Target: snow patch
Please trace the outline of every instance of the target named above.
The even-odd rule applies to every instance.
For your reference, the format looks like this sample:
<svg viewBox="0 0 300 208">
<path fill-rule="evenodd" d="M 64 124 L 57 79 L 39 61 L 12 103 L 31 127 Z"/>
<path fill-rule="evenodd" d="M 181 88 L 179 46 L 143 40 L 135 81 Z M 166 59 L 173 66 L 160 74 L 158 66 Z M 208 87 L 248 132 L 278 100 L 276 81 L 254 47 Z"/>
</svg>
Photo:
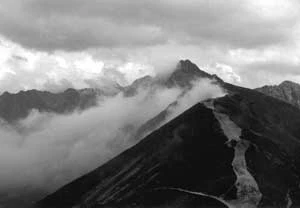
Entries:
<svg viewBox="0 0 300 208">
<path fill-rule="evenodd" d="M 291 208 L 293 204 L 290 194 L 290 191 L 288 191 L 286 196 L 287 204 L 286 208 Z"/>
<path fill-rule="evenodd" d="M 227 202 L 223 199 L 222 198 L 207 194 L 201 192 L 197 192 L 191 191 L 185 189 L 179 188 L 159 188 L 159 190 L 172 190 L 181 192 L 194 195 L 202 196 L 217 200 L 218 201 L 225 205 L 229 208 L 236 208 L 236 207 L 231 205 L 231 204 Z"/>
<path fill-rule="evenodd" d="M 235 185 L 237 189 L 237 200 L 233 200 L 229 202 L 232 206 L 239 208 L 252 208 L 257 207 L 260 202 L 262 195 L 260 191 L 257 183 L 254 178 L 248 170 L 245 157 L 245 154 L 250 144 L 250 142 L 246 140 L 242 140 L 240 137 L 242 132 L 240 127 L 239 127 L 230 119 L 228 115 L 218 112 L 214 107 L 213 101 L 204 102 L 205 106 L 212 110 L 216 118 L 219 122 L 224 133 L 228 139 L 227 145 L 234 148 L 234 158 L 232 162 L 233 171 L 234 171 L 237 178 Z M 232 141 L 237 141 L 234 146 Z"/>
<path fill-rule="evenodd" d="M 214 111 L 214 114 L 217 119 L 219 122 L 223 131 L 224 132 L 228 139 L 228 140 L 227 144 L 230 145 L 231 143 L 231 141 L 236 141 L 238 142 L 242 140 L 240 139 L 241 133 L 241 129 L 232 121 L 230 119 L 227 115 L 222 113 L 218 113 Z"/>
</svg>

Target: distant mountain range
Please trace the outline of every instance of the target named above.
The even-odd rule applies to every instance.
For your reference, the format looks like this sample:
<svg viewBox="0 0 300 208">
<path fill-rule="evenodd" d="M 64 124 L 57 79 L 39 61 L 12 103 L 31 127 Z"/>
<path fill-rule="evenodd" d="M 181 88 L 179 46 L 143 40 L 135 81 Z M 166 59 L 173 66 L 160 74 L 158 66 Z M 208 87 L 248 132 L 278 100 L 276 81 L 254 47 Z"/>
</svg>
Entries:
<svg viewBox="0 0 300 208">
<path fill-rule="evenodd" d="M 96 104 L 97 100 L 97 97 L 102 95 L 102 91 L 95 89 L 86 89 L 82 90 L 68 89 L 61 93 L 50 93 L 52 92 L 34 90 L 24 91 L 15 94 L 11 94 L 7 92 L 3 93 L 0 97 L 0 117 L 6 121 L 11 122 L 27 117 L 31 110 L 35 109 L 41 112 L 65 113 L 74 111 L 76 109 L 85 109 L 92 106 Z"/>
<path fill-rule="evenodd" d="M 155 78 L 148 76 L 135 80 L 131 85 L 124 87 L 119 86 L 117 83 L 112 86 L 107 86 L 100 89 L 89 88 L 80 90 L 72 89 L 68 89 L 60 93 L 53 93 L 45 91 L 32 90 L 26 91 L 21 91 L 15 94 L 13 94 L 6 92 L 0 96 L 0 118 L 10 123 L 12 123 L 28 116 L 31 110 L 35 109 L 41 112 L 64 113 L 69 113 L 75 110 L 84 110 L 93 106 L 97 105 L 98 101 L 106 97 L 110 97 L 122 92 L 123 92 L 125 96 L 134 96 L 139 89 L 154 87 L 153 88 L 161 86 L 170 88 L 175 86 L 183 88 L 191 87 L 192 81 L 201 78 L 212 78 L 212 76 L 207 73 L 202 71 L 194 64 L 187 60 L 184 61 L 180 61 L 173 73 L 163 79 Z"/>
<path fill-rule="evenodd" d="M 12 93 L 4 92 L 0 97 L 0 116 L 3 120 L 11 123 L 28 116 L 31 110 L 35 109 L 41 112 L 64 113 L 70 113 L 76 110 L 84 110 L 93 106 L 97 105 L 98 101 L 107 97 L 113 96 L 121 92 L 123 92 L 125 96 L 134 96 L 139 89 L 154 88 L 159 87 L 157 86 L 172 87 L 177 86 L 183 88 L 187 88 L 191 87 L 192 81 L 201 78 L 205 78 L 212 79 L 220 83 L 224 83 L 222 79 L 215 75 L 211 75 L 199 69 L 195 64 L 188 60 L 182 60 L 177 65 L 176 69 L 168 76 L 164 78 L 158 78 L 147 76 L 135 80 L 131 85 L 123 87 L 116 83 L 112 86 L 105 86 L 102 88 L 88 88 L 79 90 L 70 88 L 60 93 L 53 93 L 46 91 L 33 90 L 23 91 L 14 94 Z M 290 81 L 285 81 L 278 85 L 268 85 L 254 89 L 260 92 L 286 102 L 300 108 L 300 85 Z"/>
<path fill-rule="evenodd" d="M 165 80 L 154 81 L 149 77 L 138 80 L 126 89 L 129 96 L 133 95 L 139 87 L 150 87 L 158 83 L 169 86 L 189 87 L 193 79 L 208 78 L 228 91 L 226 96 L 219 98 L 207 100 L 197 104 L 166 124 L 151 133 L 134 146 L 108 162 L 89 173 L 66 185 L 37 203 L 37 207 L 44 208 L 69 208 L 73 207 L 96 208 L 125 208 L 176 207 L 180 208 L 207 207 L 300 207 L 300 110 L 293 105 L 297 97 L 294 83 L 286 82 L 276 87 L 265 87 L 254 90 L 240 87 L 224 82 L 216 76 L 202 71 L 194 64 L 187 60 L 180 61 L 175 71 Z M 167 109 L 149 121 L 145 125 L 148 130 L 164 119 Z"/>
<path fill-rule="evenodd" d="M 269 85 L 258 88 L 256 90 L 265 94 L 284 101 L 293 105 L 299 108 L 300 108 L 300 85 L 297 83 L 289 81 L 285 81 L 278 85 L 274 85 L 270 86 Z"/>
</svg>

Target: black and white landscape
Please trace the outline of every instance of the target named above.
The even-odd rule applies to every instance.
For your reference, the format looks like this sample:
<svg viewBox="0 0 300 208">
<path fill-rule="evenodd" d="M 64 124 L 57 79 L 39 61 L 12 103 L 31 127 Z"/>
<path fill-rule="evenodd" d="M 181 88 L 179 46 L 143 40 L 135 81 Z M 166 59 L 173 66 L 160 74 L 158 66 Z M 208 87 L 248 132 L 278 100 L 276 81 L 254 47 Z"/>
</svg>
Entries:
<svg viewBox="0 0 300 208">
<path fill-rule="evenodd" d="M 0 208 L 210 208 L 296 208 L 300 205 L 300 2 L 293 0 L 230 0 L 226 1 L 210 0 L 164 0 L 160 1 L 134 0 L 126 2 L 119 0 L 2 0 L 0 4 Z"/>
</svg>

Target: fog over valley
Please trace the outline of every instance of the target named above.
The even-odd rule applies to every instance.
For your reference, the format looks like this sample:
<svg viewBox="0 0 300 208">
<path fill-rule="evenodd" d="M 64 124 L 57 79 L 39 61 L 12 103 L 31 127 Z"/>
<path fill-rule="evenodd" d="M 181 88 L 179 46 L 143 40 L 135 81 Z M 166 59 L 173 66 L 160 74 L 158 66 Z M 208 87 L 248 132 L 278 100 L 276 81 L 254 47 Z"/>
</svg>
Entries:
<svg viewBox="0 0 300 208">
<path fill-rule="evenodd" d="M 168 115 L 161 125 L 178 115 L 200 101 L 225 95 L 223 89 L 208 79 L 194 80 L 190 89 L 185 90 L 179 87 L 168 88 L 161 86 L 138 88 L 135 96 L 126 96 L 121 92 L 114 96 L 98 100 L 98 105 L 83 111 L 77 111 L 67 114 L 46 113 L 33 109 L 27 117 L 12 124 L 7 124 L 3 121 L 0 130 L 1 143 L 0 148 L 0 162 L 3 169 L 0 174 L 1 193 L 10 193 L 24 195 L 38 193 L 36 197 L 40 197 L 52 192 L 61 186 L 84 174 L 112 158 L 127 148 L 139 141 L 132 138 L 140 126 L 160 113 L 174 102 L 179 102 L 174 106 L 168 109 Z M 150 129 L 144 135 L 155 129 Z"/>
</svg>

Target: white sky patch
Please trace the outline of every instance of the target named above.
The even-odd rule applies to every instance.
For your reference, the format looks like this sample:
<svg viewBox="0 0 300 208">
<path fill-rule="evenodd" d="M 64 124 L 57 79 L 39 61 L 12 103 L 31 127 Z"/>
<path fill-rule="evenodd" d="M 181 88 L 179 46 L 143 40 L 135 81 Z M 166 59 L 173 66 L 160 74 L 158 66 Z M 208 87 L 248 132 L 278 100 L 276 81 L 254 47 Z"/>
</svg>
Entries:
<svg viewBox="0 0 300 208">
<path fill-rule="evenodd" d="M 7 73 L 16 74 L 15 72 L 11 70 L 6 68 L 2 68 L 1 70 L 0 68 L 0 80 L 6 79 L 5 78 L 7 74 Z"/>
<path fill-rule="evenodd" d="M 129 84 L 138 78 L 148 75 L 155 75 L 154 70 L 152 66 L 142 63 L 121 61 L 123 62 L 117 62 L 113 60 L 103 60 L 101 58 L 96 58 L 87 52 L 70 52 L 56 51 L 50 54 L 49 53 L 26 49 L 19 45 L 0 37 L 1 44 L 0 45 L 0 78 L 2 82 L 0 84 L 0 92 L 6 91 L 15 92 L 22 90 L 34 89 L 56 91 L 60 91 L 69 87 L 82 88 L 90 87 L 91 79 L 94 84 L 92 86 L 102 86 L 105 79 L 106 84 L 109 78 L 111 82 L 118 82 L 119 78 L 113 73 L 107 73 L 108 69 L 117 70 L 125 79 L 125 84 Z M 63 82 L 69 85 L 63 86 Z M 51 90 L 46 88 L 52 86 Z M 106 69 L 106 74 L 102 71 Z M 111 75 L 107 78 L 107 74 Z"/>
<path fill-rule="evenodd" d="M 93 76 L 91 77 L 90 77 L 87 75 L 87 78 L 91 78 L 98 75 L 100 75 L 104 66 L 104 63 L 102 61 L 98 61 L 94 60 L 89 56 L 86 57 L 86 58 L 76 61 L 75 60 L 75 64 L 76 68 L 83 71 L 83 70 L 87 73 L 85 74 L 90 74 Z M 66 63 L 65 65 L 67 65 Z"/>
<path fill-rule="evenodd" d="M 8 47 L 7 49 L 4 45 L 0 45 L 0 55 L 1 53 L 0 59 L 0 63 L 3 63 L 4 62 L 10 57 L 11 53 Z"/>
<path fill-rule="evenodd" d="M 125 74 L 125 77 L 128 82 L 131 83 L 138 78 L 148 75 L 152 75 L 153 76 L 155 75 L 153 67 L 144 65 L 131 62 L 129 62 L 119 67 L 118 68 L 119 71 Z M 128 73 L 129 72 L 131 73 Z"/>
<path fill-rule="evenodd" d="M 292 49 L 273 46 L 273 47 L 266 48 L 262 50 L 252 49 L 239 49 L 229 50 L 229 59 L 232 62 L 238 63 L 239 65 L 255 63 L 260 62 L 267 62 L 276 60 L 278 61 L 292 63 L 296 64 L 300 64 L 300 61 L 299 57 L 300 53 L 300 48 L 294 48 Z"/>
<path fill-rule="evenodd" d="M 256 1 L 249 1 L 250 6 L 253 6 L 252 11 L 257 12 L 257 14 L 270 19 L 276 19 L 283 18 L 289 16 L 291 16 L 297 14 L 297 8 L 294 7 L 296 1 L 292 0 L 258 0 Z"/>
<path fill-rule="evenodd" d="M 236 84 L 240 84 L 241 82 L 241 78 L 234 70 L 231 66 L 221 63 L 216 63 L 214 64 L 213 64 L 206 66 L 203 67 L 204 70 L 217 75 L 222 79 L 227 82 Z"/>
<path fill-rule="evenodd" d="M 300 83 L 300 45 L 292 43 L 288 46 L 276 45 L 278 46 L 272 46 L 260 49 L 245 49 L 241 48 L 229 50 L 227 56 L 224 61 L 230 65 L 242 79 L 240 85 L 247 87 L 254 88 L 259 87 L 265 85 L 273 85 L 278 84 L 286 80 L 289 80 Z"/>
</svg>

